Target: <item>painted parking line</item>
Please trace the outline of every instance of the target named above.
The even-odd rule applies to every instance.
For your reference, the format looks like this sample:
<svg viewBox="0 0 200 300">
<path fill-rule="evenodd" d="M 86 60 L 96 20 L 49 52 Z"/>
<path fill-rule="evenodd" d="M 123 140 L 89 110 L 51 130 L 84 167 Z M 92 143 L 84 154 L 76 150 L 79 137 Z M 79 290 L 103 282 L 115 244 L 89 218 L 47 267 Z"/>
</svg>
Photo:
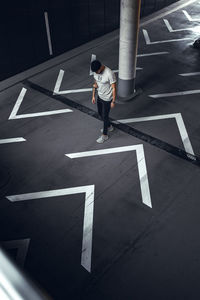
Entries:
<svg viewBox="0 0 200 300">
<path fill-rule="evenodd" d="M 182 96 L 186 95 L 199 94 L 200 92 L 200 90 L 188 90 L 190 91 L 185 91 L 177 92 L 167 93 L 157 94 L 149 95 L 149 97 L 157 99 L 160 98 L 167 97 Z"/>
<path fill-rule="evenodd" d="M 183 73 L 177 75 L 184 76 L 196 76 L 200 75 L 200 72 L 195 72 L 191 73 Z"/>
<path fill-rule="evenodd" d="M 175 119 L 181 138 L 182 141 L 186 152 L 190 154 L 194 155 L 194 152 L 188 135 L 183 119 L 181 113 L 173 113 L 175 114 L 171 114 L 152 116 L 136 118 L 123 119 L 112 122 L 118 124 L 119 123 L 126 124 L 131 123 L 142 122 L 158 120 L 171 119 Z"/>
<path fill-rule="evenodd" d="M 42 116 L 53 115 L 65 113 L 74 112 L 70 109 L 65 109 L 50 111 L 41 112 L 37 113 L 21 114 L 17 114 L 24 98 L 27 91 L 27 89 L 23 87 L 20 93 L 12 111 L 9 117 L 9 120 L 18 119 L 28 118 L 33 117 L 38 117 Z"/>
<path fill-rule="evenodd" d="M 146 164 L 144 150 L 142 143 L 138 145 L 135 145 L 127 146 L 112 148 L 82 152 L 66 154 L 64 154 L 68 157 L 72 159 L 78 158 L 89 157 L 100 155 L 105 155 L 109 154 L 120 153 L 130 151 L 136 151 L 136 156 L 137 160 L 138 168 L 140 183 L 142 198 L 142 202 L 146 205 L 152 208 L 151 198 L 150 193 L 148 178 Z"/>
<path fill-rule="evenodd" d="M 81 261 L 81 265 L 89 272 L 91 272 L 91 265 L 92 247 L 92 243 L 93 221 L 94 201 L 94 197 L 95 185 L 89 185 L 87 186 L 83 186 L 53 190 L 36 192 L 16 195 L 6 196 L 7 199 L 12 202 L 15 202 L 31 200 L 47 198 L 52 197 L 56 197 L 75 194 L 85 193 L 85 205 L 84 210 L 83 231 L 82 248 Z"/>
<path fill-rule="evenodd" d="M 19 138 L 12 138 L 4 139 L 0 139 L 0 144 L 14 143 L 19 142 L 23 142 L 27 140 L 22 137 L 17 137 Z"/>
<path fill-rule="evenodd" d="M 178 39 L 164 40 L 151 42 L 150 39 L 149 35 L 147 31 L 148 30 L 143 29 L 143 33 L 145 40 L 146 44 L 149 45 L 158 44 L 165 43 L 174 42 L 178 42 L 188 40 L 192 40 L 192 38 L 184 38 Z"/>
</svg>

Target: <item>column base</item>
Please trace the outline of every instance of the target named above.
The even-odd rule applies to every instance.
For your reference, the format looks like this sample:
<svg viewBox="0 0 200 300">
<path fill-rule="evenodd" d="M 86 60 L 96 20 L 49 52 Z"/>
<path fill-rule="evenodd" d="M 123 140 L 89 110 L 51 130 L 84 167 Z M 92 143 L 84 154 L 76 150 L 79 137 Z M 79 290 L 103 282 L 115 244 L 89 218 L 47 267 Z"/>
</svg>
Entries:
<svg viewBox="0 0 200 300">
<path fill-rule="evenodd" d="M 117 95 L 116 99 L 116 103 L 120 104 L 124 104 L 133 100 L 142 93 L 142 89 L 139 87 L 137 87 L 134 91 L 133 93 L 128 96 L 124 97 L 121 97 Z"/>
</svg>

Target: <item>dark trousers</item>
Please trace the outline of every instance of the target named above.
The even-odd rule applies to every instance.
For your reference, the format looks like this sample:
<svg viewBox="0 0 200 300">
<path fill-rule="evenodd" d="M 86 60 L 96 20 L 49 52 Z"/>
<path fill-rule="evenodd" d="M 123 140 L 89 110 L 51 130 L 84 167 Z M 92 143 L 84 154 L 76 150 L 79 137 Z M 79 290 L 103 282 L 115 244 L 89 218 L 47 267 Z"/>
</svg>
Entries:
<svg viewBox="0 0 200 300">
<path fill-rule="evenodd" d="M 104 123 L 103 132 L 104 135 L 107 135 L 108 127 L 111 125 L 109 119 L 109 114 L 111 105 L 111 101 L 105 101 L 98 97 L 97 100 L 97 104 L 98 112 L 102 119 Z"/>
</svg>

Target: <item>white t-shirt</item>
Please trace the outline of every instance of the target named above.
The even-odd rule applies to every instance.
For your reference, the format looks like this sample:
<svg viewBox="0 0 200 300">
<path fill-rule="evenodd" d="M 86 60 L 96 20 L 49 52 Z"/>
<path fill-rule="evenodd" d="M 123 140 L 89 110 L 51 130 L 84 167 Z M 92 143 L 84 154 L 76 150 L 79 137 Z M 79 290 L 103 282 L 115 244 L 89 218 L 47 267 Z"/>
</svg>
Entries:
<svg viewBox="0 0 200 300">
<path fill-rule="evenodd" d="M 111 84 L 112 84 L 116 82 L 116 78 L 114 72 L 109 68 L 105 66 L 105 68 L 103 72 L 99 74 L 95 73 L 94 74 L 94 78 L 97 83 L 98 87 L 98 94 L 101 99 L 105 101 L 111 101 L 113 97 Z"/>
</svg>

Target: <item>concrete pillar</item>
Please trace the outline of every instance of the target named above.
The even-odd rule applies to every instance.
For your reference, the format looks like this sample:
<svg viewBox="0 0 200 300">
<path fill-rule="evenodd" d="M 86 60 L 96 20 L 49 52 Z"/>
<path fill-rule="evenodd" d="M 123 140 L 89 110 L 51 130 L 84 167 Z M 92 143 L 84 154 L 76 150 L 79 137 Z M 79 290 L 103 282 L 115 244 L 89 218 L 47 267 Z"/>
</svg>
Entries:
<svg viewBox="0 0 200 300">
<path fill-rule="evenodd" d="M 118 96 L 122 98 L 129 97 L 134 94 L 135 90 L 136 66 L 137 56 L 138 40 L 139 28 L 140 14 L 141 0 L 121 0 L 120 23 L 120 34 L 119 57 L 119 67 L 118 90 Z"/>
</svg>

